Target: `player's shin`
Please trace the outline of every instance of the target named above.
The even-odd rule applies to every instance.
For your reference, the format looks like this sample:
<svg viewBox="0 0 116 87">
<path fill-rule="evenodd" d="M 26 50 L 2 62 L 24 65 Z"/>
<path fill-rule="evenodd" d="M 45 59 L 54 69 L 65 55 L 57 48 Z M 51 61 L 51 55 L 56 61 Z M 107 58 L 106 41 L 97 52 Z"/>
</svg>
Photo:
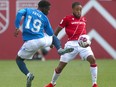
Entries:
<svg viewBox="0 0 116 87">
<path fill-rule="evenodd" d="M 54 72 L 54 74 L 53 74 L 51 83 L 54 85 L 56 84 L 56 81 L 60 75 L 60 73 L 57 73 L 55 69 Z"/>
<path fill-rule="evenodd" d="M 91 66 L 90 64 L 90 69 L 92 78 L 92 82 L 93 86 L 95 84 L 97 84 L 97 73 L 98 69 L 97 71 L 97 65 L 96 64 L 92 64 Z"/>
<path fill-rule="evenodd" d="M 29 72 L 24 62 L 24 59 L 21 59 L 21 58 L 17 56 L 16 61 L 17 64 L 20 70 L 21 70 L 26 76 Z"/>
<path fill-rule="evenodd" d="M 55 46 L 57 50 L 61 48 L 61 44 L 58 38 L 54 35 L 53 36 L 53 40 L 52 44 Z"/>
</svg>

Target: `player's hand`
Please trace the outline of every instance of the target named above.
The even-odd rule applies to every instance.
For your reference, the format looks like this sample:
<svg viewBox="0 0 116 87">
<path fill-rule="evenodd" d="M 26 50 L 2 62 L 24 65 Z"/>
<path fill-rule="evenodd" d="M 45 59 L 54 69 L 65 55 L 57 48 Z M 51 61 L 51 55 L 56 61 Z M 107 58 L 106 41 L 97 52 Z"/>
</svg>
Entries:
<svg viewBox="0 0 116 87">
<path fill-rule="evenodd" d="M 55 47 L 54 46 L 53 43 L 50 47 L 51 48 Z"/>
<path fill-rule="evenodd" d="M 20 30 L 18 29 L 16 29 L 15 33 L 14 31 L 14 36 L 17 37 L 19 33 Z"/>
</svg>

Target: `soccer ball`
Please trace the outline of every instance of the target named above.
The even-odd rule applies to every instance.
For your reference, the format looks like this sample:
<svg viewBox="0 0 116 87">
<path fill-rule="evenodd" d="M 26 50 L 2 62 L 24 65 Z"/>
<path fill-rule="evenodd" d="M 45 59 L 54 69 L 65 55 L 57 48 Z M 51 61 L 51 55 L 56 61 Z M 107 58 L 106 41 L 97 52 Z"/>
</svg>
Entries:
<svg viewBox="0 0 116 87">
<path fill-rule="evenodd" d="M 78 44 L 82 47 L 85 48 L 91 45 L 91 43 L 90 39 L 88 35 L 81 35 L 78 40 Z"/>
</svg>

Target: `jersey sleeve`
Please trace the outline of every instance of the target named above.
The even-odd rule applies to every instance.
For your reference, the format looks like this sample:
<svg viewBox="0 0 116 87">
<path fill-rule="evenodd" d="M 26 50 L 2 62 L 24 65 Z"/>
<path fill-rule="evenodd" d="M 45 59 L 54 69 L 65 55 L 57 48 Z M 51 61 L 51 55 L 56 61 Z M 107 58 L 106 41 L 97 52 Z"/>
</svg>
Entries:
<svg viewBox="0 0 116 87">
<path fill-rule="evenodd" d="M 26 13 L 26 8 L 24 9 L 22 9 L 18 11 L 16 17 L 15 22 L 15 26 L 18 30 L 19 29 L 22 16 L 24 16 Z"/>
<path fill-rule="evenodd" d="M 61 21 L 59 25 L 62 29 L 63 28 L 66 27 L 68 22 L 66 17 L 64 17 Z"/>
<path fill-rule="evenodd" d="M 46 16 L 46 20 L 45 24 L 46 22 L 44 29 L 46 33 L 50 36 L 52 36 L 54 33 L 50 23 L 47 17 Z"/>
</svg>

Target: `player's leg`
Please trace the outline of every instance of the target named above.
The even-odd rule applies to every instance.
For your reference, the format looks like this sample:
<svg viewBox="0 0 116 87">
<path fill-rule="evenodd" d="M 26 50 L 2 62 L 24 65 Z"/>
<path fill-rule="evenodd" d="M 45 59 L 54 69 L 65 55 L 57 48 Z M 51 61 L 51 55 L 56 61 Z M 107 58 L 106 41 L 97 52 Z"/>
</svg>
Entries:
<svg viewBox="0 0 116 87">
<path fill-rule="evenodd" d="M 28 68 L 27 68 L 23 58 L 20 57 L 18 56 L 17 55 L 16 62 L 19 68 L 22 72 L 24 74 L 27 76 L 27 80 L 26 87 L 31 87 L 31 83 L 34 78 L 33 74 L 29 72 Z"/>
<path fill-rule="evenodd" d="M 47 85 L 44 87 L 54 87 L 56 84 L 56 82 L 62 71 L 67 64 L 68 63 L 63 62 L 59 62 L 59 64 L 55 70 L 54 71 L 51 82 Z"/>
<path fill-rule="evenodd" d="M 98 87 L 97 84 L 97 66 L 95 57 L 93 55 L 89 55 L 87 58 L 87 60 L 90 64 L 90 70 L 92 78 L 92 84 L 93 86 L 91 87 Z"/>
<path fill-rule="evenodd" d="M 56 85 L 56 82 L 64 68 L 64 69 L 68 62 L 69 61 L 75 58 L 74 57 L 71 57 L 70 59 L 68 58 L 68 59 L 66 58 L 65 59 L 64 58 L 61 58 L 59 65 L 57 67 L 54 71 L 51 82 L 49 84 L 44 87 L 54 87 Z M 66 59 L 68 60 L 67 62 L 62 61 L 62 59 L 64 59 L 66 61 Z M 65 54 L 64 54 L 65 55 Z M 69 60 L 68 60 L 69 59 Z"/>
<path fill-rule="evenodd" d="M 90 64 L 90 70 L 92 78 L 92 87 L 98 87 L 97 84 L 97 71 L 98 71 L 97 67 L 96 60 L 92 51 L 90 47 L 86 47 L 88 48 L 81 48 L 80 54 L 81 58 L 83 58 L 89 62 Z"/>
<path fill-rule="evenodd" d="M 46 43 L 45 47 L 49 46 L 54 45 L 57 50 L 58 50 L 58 54 L 62 55 L 66 53 L 72 52 L 74 49 L 72 48 L 63 48 L 65 49 L 62 48 L 60 40 L 54 35 L 53 36 L 49 36 L 45 33 L 44 35 L 46 36 L 44 37 L 46 41 Z"/>
<path fill-rule="evenodd" d="M 20 70 L 27 76 L 27 80 L 26 87 L 31 87 L 32 79 L 33 81 L 34 77 L 33 74 L 31 74 L 26 66 L 25 62 L 23 61 L 26 59 L 32 59 L 33 56 L 38 49 L 40 44 L 41 47 L 42 45 L 45 41 L 41 40 L 43 41 L 40 40 L 39 42 L 39 39 L 35 39 L 37 40 L 32 40 L 25 42 L 21 48 L 18 52 L 18 55 L 16 59 L 16 62 Z"/>
<path fill-rule="evenodd" d="M 17 57 L 16 57 L 16 62 L 19 68 L 22 72 L 24 74 L 26 75 L 29 74 L 29 70 L 27 69 L 26 64 L 24 62 L 25 59 L 31 59 L 32 56 L 34 54 L 35 51 L 33 51 L 33 49 L 32 49 L 32 43 L 30 43 L 30 41 L 26 42 L 22 45 L 21 49 L 18 51 Z M 30 45 L 31 44 L 31 45 Z"/>
<path fill-rule="evenodd" d="M 59 54 L 62 55 L 66 53 L 72 52 L 74 49 L 72 48 L 66 48 L 62 49 L 60 40 L 54 35 L 53 34 L 53 39 L 52 43 L 56 48 L 57 49 Z"/>
<path fill-rule="evenodd" d="M 51 83 L 54 85 L 56 84 L 56 81 L 60 75 L 60 74 L 64 68 L 64 67 L 68 64 L 64 62 L 60 62 L 56 69 L 55 68 L 54 72 Z"/>
<path fill-rule="evenodd" d="M 33 74 L 29 72 L 28 67 L 27 69 L 25 62 L 23 61 L 25 60 L 20 57 L 18 55 L 16 58 L 16 62 L 19 68 L 22 72 L 24 74 L 27 76 L 27 82 L 26 87 L 31 87 L 31 83 L 34 78 Z"/>
<path fill-rule="evenodd" d="M 44 48 L 39 49 L 34 55 L 33 58 L 34 60 L 38 60 L 45 61 L 45 57 L 43 56 L 47 55 L 48 51 Z"/>
<path fill-rule="evenodd" d="M 22 73 L 26 75 L 30 72 L 29 71 L 26 66 L 24 62 L 24 59 L 23 59 L 18 56 L 16 58 L 16 62 L 19 68 L 22 72 Z"/>
<path fill-rule="evenodd" d="M 70 53 L 67 53 L 61 56 L 59 64 L 57 67 L 58 68 L 55 68 L 52 78 L 51 83 L 50 83 L 44 87 L 54 87 L 58 78 L 65 67 L 69 61 L 70 61 L 75 58 L 75 57 L 78 53 L 76 47 L 72 47 L 69 43 L 69 47 L 68 45 L 68 44 L 64 47 L 66 48 L 70 48 L 70 47 L 75 49 L 74 50 L 74 51 Z"/>
</svg>

